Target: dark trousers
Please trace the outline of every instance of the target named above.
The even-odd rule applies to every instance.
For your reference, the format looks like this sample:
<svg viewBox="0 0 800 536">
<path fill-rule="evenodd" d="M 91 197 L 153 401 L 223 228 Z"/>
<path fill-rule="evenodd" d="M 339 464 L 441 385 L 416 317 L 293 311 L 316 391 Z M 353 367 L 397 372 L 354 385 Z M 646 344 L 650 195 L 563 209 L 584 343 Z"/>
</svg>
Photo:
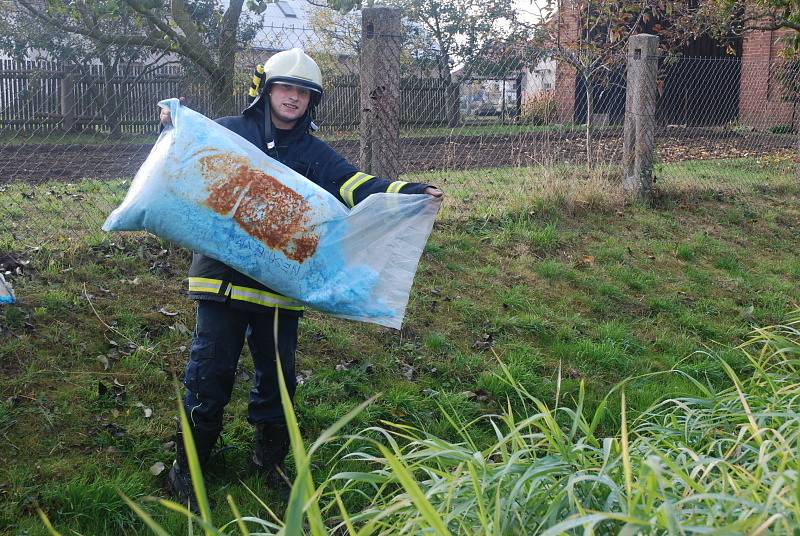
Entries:
<svg viewBox="0 0 800 536">
<path fill-rule="evenodd" d="M 274 324 L 275 309 L 267 309 L 259 313 L 232 308 L 226 303 L 203 300 L 198 300 L 196 327 L 189 361 L 185 370 L 183 382 L 186 388 L 184 407 L 195 432 L 218 433 L 222 428 L 223 411 L 231 396 L 238 362 L 246 337 L 253 358 L 255 371 L 248 407 L 248 420 L 251 424 L 274 423 L 285 423 L 281 402 L 275 357 Z M 293 398 L 296 386 L 295 357 L 299 317 L 291 313 L 279 312 L 278 325 L 278 346 L 284 378 L 289 392 Z"/>
</svg>

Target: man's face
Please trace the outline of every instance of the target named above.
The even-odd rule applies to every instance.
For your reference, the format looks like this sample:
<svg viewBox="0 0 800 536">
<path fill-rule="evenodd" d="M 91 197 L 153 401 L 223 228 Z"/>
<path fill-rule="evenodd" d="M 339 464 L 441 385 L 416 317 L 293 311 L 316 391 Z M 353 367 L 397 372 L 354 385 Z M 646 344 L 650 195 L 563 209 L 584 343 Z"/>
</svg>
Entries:
<svg viewBox="0 0 800 536">
<path fill-rule="evenodd" d="M 300 118 L 304 115 L 308 108 L 310 100 L 310 90 L 300 87 L 292 85 L 280 83 L 273 83 L 270 89 L 270 103 L 273 123 L 279 128 L 288 129 L 293 127 Z"/>
</svg>

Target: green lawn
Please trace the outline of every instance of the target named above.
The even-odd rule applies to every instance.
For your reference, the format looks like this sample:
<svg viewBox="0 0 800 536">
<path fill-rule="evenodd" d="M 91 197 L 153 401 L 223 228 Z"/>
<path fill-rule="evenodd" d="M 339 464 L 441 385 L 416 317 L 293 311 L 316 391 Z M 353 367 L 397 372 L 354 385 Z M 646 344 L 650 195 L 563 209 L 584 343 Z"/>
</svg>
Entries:
<svg viewBox="0 0 800 536">
<path fill-rule="evenodd" d="M 745 368 L 741 355 L 726 348 L 741 342 L 752 326 L 779 323 L 796 304 L 800 291 L 800 193 L 791 166 L 785 161 L 733 160 L 661 166 L 656 170 L 660 194 L 655 206 L 623 205 L 606 169 L 587 179 L 580 168 L 488 169 L 423 175 L 443 187 L 449 197 L 421 262 L 402 332 L 333 319 L 311 312 L 302 320 L 297 369 L 306 379 L 298 389 L 296 407 L 305 437 L 312 438 L 372 394 L 383 393 L 379 401 L 359 416 L 352 427 L 361 427 L 387 419 L 425 425 L 429 432 L 455 439 L 454 425 L 440 414 L 439 403 L 453 409 L 463 421 L 503 408 L 510 390 L 496 375 L 498 356 L 526 389 L 551 404 L 558 388 L 563 400 L 575 396 L 581 381 L 586 383 L 588 407 L 597 403 L 614 383 L 628 376 L 669 369 L 700 348 L 718 349 L 736 371 Z M 14 280 L 19 302 L 0 311 L 0 527 L 15 527 L 11 533 L 45 534 L 35 510 L 38 504 L 64 534 L 147 534 L 115 491 L 135 498 L 161 494 L 162 477 L 149 473 L 155 462 L 171 463 L 172 454 L 162 445 L 171 439 L 175 412 L 173 378 L 182 371 L 193 326 L 193 307 L 182 292 L 189 253 L 153 237 L 136 234 L 107 236 L 97 230 L 104 216 L 119 200 L 127 183 L 87 181 L 75 184 L 7 185 L 0 199 L 0 252 L 12 251 L 31 261 Z M 225 424 L 226 455 L 214 458 L 208 483 L 219 512 L 228 512 L 224 495 L 231 493 L 242 511 L 268 517 L 264 510 L 239 483 L 244 482 L 280 513 L 284 505 L 248 469 L 251 430 L 244 417 L 252 365 L 246 355 Z M 637 380 L 627 391 L 629 411 L 634 412 L 665 396 L 694 393 L 695 386 L 677 374 Z M 703 382 L 724 382 L 725 374 L 720 364 L 697 353 L 680 365 Z M 173 533 L 185 532 L 183 520 L 151 505 L 149 510 Z M 615 430 L 617 410 L 612 406 L 601 426 Z M 325 466 L 315 465 L 315 474 L 325 476 Z M 325 460 L 333 451 L 324 450 L 316 459 Z"/>
</svg>

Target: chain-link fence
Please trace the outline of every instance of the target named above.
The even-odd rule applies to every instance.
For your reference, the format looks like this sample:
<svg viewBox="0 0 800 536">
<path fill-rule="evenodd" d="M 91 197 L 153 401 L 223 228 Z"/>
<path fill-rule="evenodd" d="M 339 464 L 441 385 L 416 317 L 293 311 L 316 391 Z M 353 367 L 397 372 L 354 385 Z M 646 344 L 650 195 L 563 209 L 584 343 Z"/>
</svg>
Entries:
<svg viewBox="0 0 800 536">
<path fill-rule="evenodd" d="M 245 106 L 253 68 L 280 49 L 302 47 L 318 61 L 324 76 L 325 97 L 314 116 L 321 129 L 315 133 L 364 170 L 437 184 L 448 191 L 447 214 L 457 218 L 482 217 L 527 206 L 533 198 L 549 197 L 579 204 L 618 202 L 623 196 L 621 176 L 628 146 L 643 150 L 639 141 L 626 142 L 627 122 L 638 116 L 650 118 L 654 188 L 661 193 L 675 191 L 689 195 L 775 186 L 794 180 L 800 64 L 787 60 L 748 58 L 648 58 L 655 74 L 649 92 L 633 97 L 624 54 L 590 75 L 529 48 L 497 47 L 463 62 L 397 25 L 387 29 L 378 20 L 325 26 L 256 25 L 251 28 L 246 47 L 224 60 L 218 42 L 205 43 L 209 56 L 143 51 L 132 54 L 129 46 L 105 47 L 105 54 L 85 52 L 92 39 L 83 37 L 83 55 L 72 58 L 39 51 L 39 59 L 0 61 L 0 251 L 74 239 L 98 232 L 103 219 L 119 202 L 158 134 L 157 100 L 183 96 L 189 106 L 211 116 L 237 113 Z"/>
</svg>

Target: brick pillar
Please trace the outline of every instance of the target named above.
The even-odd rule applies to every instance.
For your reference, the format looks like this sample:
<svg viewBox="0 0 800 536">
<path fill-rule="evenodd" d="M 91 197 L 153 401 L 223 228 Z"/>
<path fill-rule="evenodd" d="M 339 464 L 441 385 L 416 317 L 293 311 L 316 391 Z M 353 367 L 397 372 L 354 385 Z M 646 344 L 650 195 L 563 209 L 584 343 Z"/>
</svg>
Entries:
<svg viewBox="0 0 800 536">
<path fill-rule="evenodd" d="M 569 123 L 574 121 L 575 111 L 575 93 L 576 71 L 574 67 L 562 61 L 556 63 L 554 95 L 556 106 L 556 111 L 559 121 L 563 123 Z"/>
<path fill-rule="evenodd" d="M 741 75 L 739 94 L 739 122 L 757 129 L 765 129 L 778 125 L 788 124 L 792 122 L 792 103 L 783 99 L 783 87 L 776 75 L 775 67 L 780 58 L 779 53 L 784 45 L 781 38 L 786 35 L 787 31 L 755 31 L 746 33 L 743 39 Z"/>
<path fill-rule="evenodd" d="M 556 113 L 559 121 L 566 123 L 573 122 L 575 115 L 575 86 L 577 73 L 575 68 L 561 60 L 557 60 L 555 70 L 555 76 L 554 93 L 556 105 Z M 569 46 L 578 40 L 578 16 L 570 0 L 564 0 L 561 5 L 561 9 L 558 15 L 558 38 L 561 44 Z"/>
</svg>

